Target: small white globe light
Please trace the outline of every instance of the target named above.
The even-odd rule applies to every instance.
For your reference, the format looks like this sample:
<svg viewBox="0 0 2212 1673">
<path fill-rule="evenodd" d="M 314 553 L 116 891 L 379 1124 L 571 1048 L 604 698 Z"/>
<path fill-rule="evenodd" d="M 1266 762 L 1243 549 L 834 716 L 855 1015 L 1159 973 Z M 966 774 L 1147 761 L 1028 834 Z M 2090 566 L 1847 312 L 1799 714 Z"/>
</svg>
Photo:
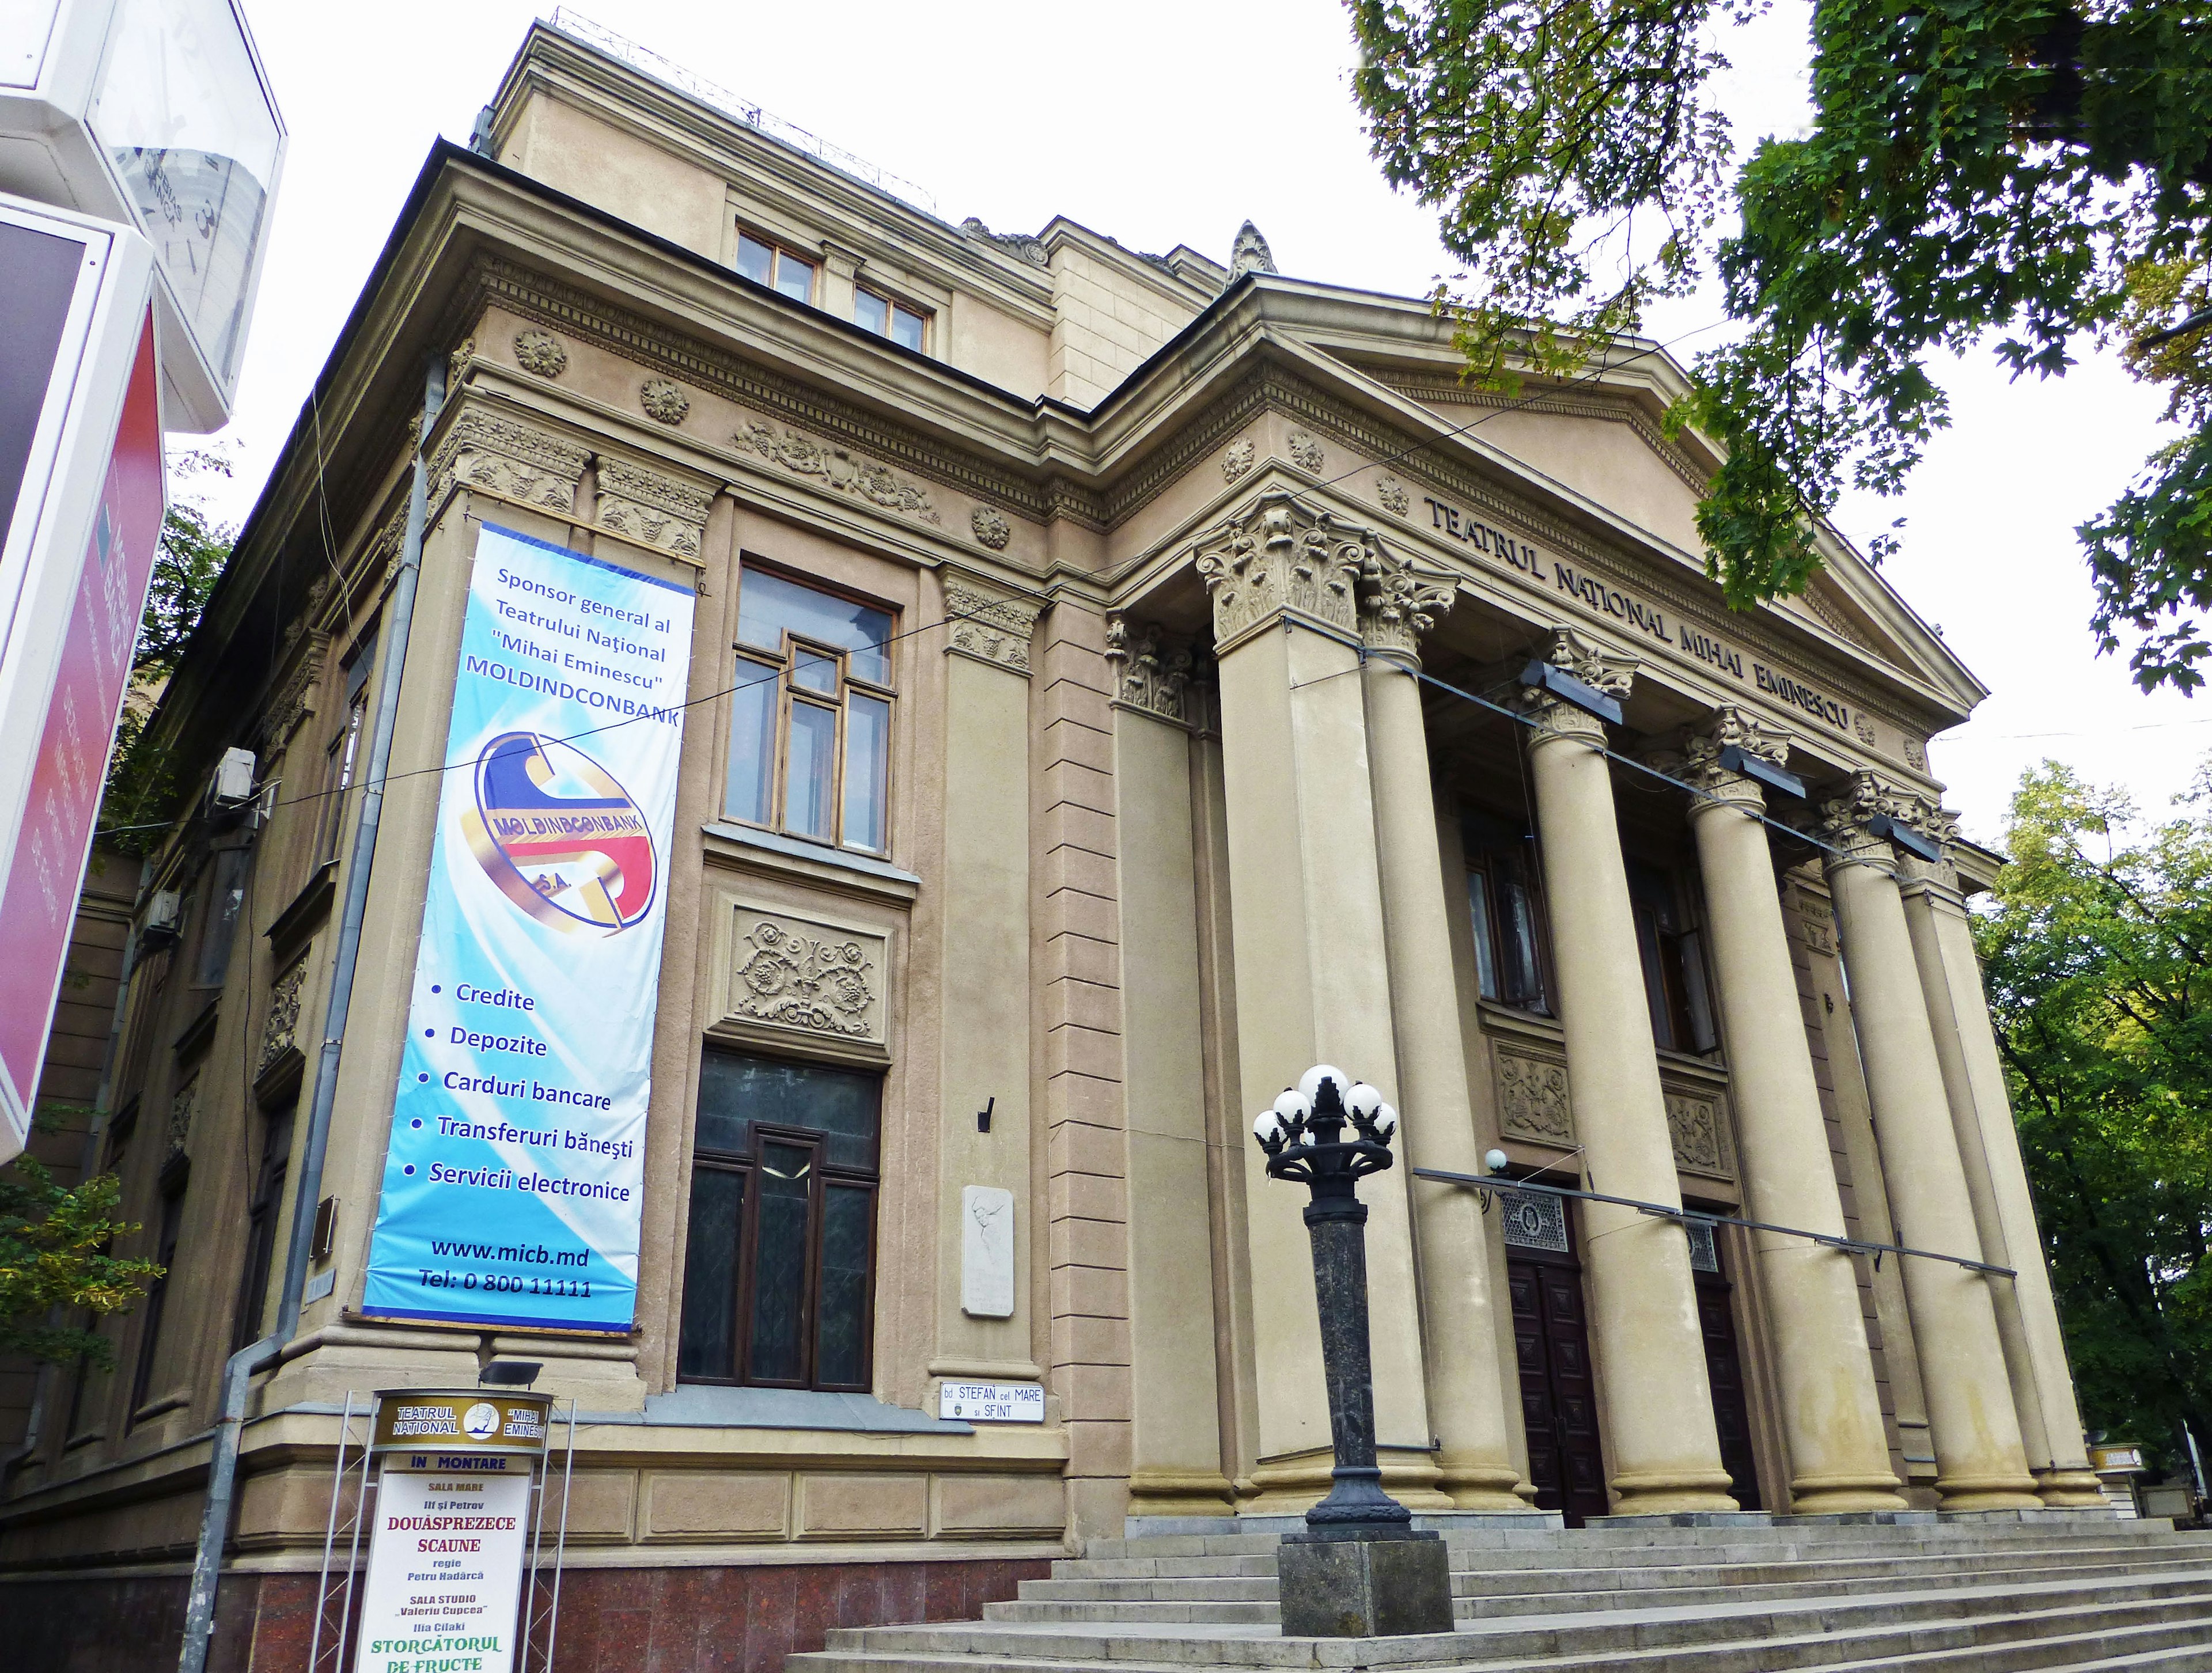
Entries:
<svg viewBox="0 0 2212 1673">
<path fill-rule="evenodd" d="M 1378 1137 L 1387 1143 L 1395 1134 L 1398 1125 L 1397 1112 L 1386 1103 L 1382 1105 L 1374 1118 L 1373 1124 Z"/>
<path fill-rule="evenodd" d="M 1275 1142 L 1279 1138 L 1282 1129 L 1282 1121 L 1273 1108 L 1262 1110 L 1253 1122 L 1253 1130 L 1256 1138 L 1264 1145 Z"/>
<path fill-rule="evenodd" d="M 1325 1079 L 1334 1081 L 1340 1098 L 1350 1088 L 1352 1082 L 1342 1071 L 1328 1064 L 1318 1064 L 1308 1070 L 1298 1082 L 1298 1089 L 1309 1101 L 1309 1106 L 1319 1098 L 1321 1087 Z"/>
<path fill-rule="evenodd" d="M 1484 1162 L 1486 1171 L 1492 1173 L 1501 1173 L 1510 1164 L 1510 1156 L 1501 1149 L 1492 1149 L 1485 1153 Z"/>
<path fill-rule="evenodd" d="M 1273 1102 L 1273 1112 L 1286 1124 L 1306 1120 L 1312 1113 L 1312 1103 L 1308 1096 L 1295 1089 L 1287 1089 Z"/>
<path fill-rule="evenodd" d="M 1346 1106 L 1354 1115 L 1371 1118 L 1382 1106 L 1383 1100 L 1379 1091 L 1368 1083 L 1361 1082 L 1353 1086 L 1345 1096 Z"/>
</svg>

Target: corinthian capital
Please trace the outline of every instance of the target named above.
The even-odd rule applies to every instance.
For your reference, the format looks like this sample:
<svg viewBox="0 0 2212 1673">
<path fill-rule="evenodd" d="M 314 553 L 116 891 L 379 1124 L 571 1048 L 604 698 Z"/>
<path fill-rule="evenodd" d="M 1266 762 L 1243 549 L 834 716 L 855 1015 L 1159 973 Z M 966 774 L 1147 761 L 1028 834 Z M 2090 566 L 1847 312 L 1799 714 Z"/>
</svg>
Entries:
<svg viewBox="0 0 2212 1673">
<path fill-rule="evenodd" d="M 1814 831 L 1847 861 L 1897 865 L 1901 876 L 1954 883 L 1956 876 L 1946 852 L 1958 836 L 1957 817 L 1917 793 L 1863 769 L 1854 772 L 1839 793 L 1819 803 Z M 1939 857 L 1933 861 L 1893 848 L 1894 833 L 1900 828 L 1917 833 L 1936 849 Z"/>
<path fill-rule="evenodd" d="M 1116 611 L 1106 616 L 1106 657 L 1115 667 L 1115 701 L 1173 722 L 1188 721 L 1186 692 L 1194 660 L 1190 649 L 1168 638 L 1157 624 L 1136 621 Z"/>
<path fill-rule="evenodd" d="M 1356 585 L 1362 640 L 1372 650 L 1396 653 L 1407 661 L 1418 661 L 1419 639 L 1456 601 L 1455 579 L 1448 571 L 1427 569 L 1389 555 L 1370 539 L 1362 559 Z"/>
<path fill-rule="evenodd" d="M 1639 665 L 1637 658 L 1620 654 L 1570 628 L 1556 627 L 1536 653 L 1536 659 L 1558 668 L 1601 694 L 1619 700 L 1628 695 Z M 1537 721 L 1539 737 L 1546 734 L 1578 736 L 1603 743 L 1605 724 L 1598 717 L 1541 689 L 1524 688 L 1521 700 L 1522 710 Z"/>
<path fill-rule="evenodd" d="M 1723 751 L 1733 749 L 1778 767 L 1785 765 L 1793 736 L 1783 729 L 1769 726 L 1733 705 L 1723 705 L 1702 726 L 1686 729 L 1671 748 L 1656 751 L 1649 757 L 1650 764 L 1675 779 L 1704 791 L 1713 800 L 1757 809 L 1765 805 L 1760 786 L 1747 776 L 1723 765 Z"/>
<path fill-rule="evenodd" d="M 1195 567 L 1212 597 L 1216 650 L 1224 651 L 1285 615 L 1305 618 L 1348 636 L 1358 631 L 1354 585 L 1370 553 L 1378 551 L 1372 531 L 1310 510 L 1288 493 L 1264 494 L 1247 512 L 1200 545 Z"/>
</svg>

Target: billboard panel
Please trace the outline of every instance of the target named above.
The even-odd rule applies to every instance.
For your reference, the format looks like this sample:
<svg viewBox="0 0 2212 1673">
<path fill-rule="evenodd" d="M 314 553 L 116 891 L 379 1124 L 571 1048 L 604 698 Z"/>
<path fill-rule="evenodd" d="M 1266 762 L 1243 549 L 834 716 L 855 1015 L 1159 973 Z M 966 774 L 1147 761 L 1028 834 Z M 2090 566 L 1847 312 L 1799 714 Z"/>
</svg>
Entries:
<svg viewBox="0 0 2212 1673">
<path fill-rule="evenodd" d="M 465 619 L 408 1031 L 363 1303 L 367 1313 L 508 1327 L 626 1331 L 634 1315 L 647 1105 L 694 599 L 690 590 L 487 524 L 479 537 Z"/>
<path fill-rule="evenodd" d="M 0 1113 L 5 1117 L 0 1161 L 21 1149 L 69 945 L 117 719 L 125 691 L 166 507 L 153 322 L 146 316 L 103 486 L 61 639 L 58 668 L 30 769 L 27 797 L 0 886 L 0 923 L 8 954 L 0 962 Z"/>
</svg>

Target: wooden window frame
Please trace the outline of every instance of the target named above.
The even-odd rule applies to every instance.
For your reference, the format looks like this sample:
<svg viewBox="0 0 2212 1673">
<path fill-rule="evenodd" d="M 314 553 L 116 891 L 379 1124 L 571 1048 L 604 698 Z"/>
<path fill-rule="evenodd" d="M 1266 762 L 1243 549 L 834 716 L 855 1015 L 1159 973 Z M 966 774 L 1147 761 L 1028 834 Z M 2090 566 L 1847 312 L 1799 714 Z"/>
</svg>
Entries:
<svg viewBox="0 0 2212 1673">
<path fill-rule="evenodd" d="M 876 1169 L 866 1170 L 831 1164 L 826 1159 L 828 1136 L 818 1130 L 769 1124 L 747 1124 L 751 1149 L 743 1153 L 695 1147 L 691 1169 L 735 1173 L 742 1181 L 732 1329 L 732 1376 L 678 1375 L 681 1382 L 714 1386 L 767 1387 L 816 1391 L 869 1393 L 872 1388 L 872 1332 L 878 1277 L 878 1215 L 881 1197 L 881 1112 L 879 1101 Z M 771 1143 L 802 1148 L 809 1153 L 808 1240 L 799 1329 L 803 1372 L 798 1379 L 771 1379 L 750 1374 L 758 1251 L 761 1159 L 765 1146 Z M 826 1193 L 831 1186 L 866 1191 L 868 1203 L 865 1288 L 860 1311 L 864 1322 L 859 1379 L 850 1383 L 823 1381 L 819 1375 L 818 1324 Z M 679 1296 L 677 1333 L 680 1350 L 683 1331 L 683 1300 Z"/>
<path fill-rule="evenodd" d="M 1551 937 L 1547 908 L 1534 852 L 1536 845 L 1524 835 L 1515 855 L 1531 914 L 1536 993 L 1510 997 L 1503 989 L 1508 939 L 1494 859 L 1507 851 L 1498 844 L 1467 844 L 1463 850 L 1465 870 L 1483 876 L 1486 924 L 1470 928 L 1477 936 L 1487 930 L 1492 965 L 1500 976 L 1498 995 L 1480 994 L 1480 945 L 1476 948 L 1478 995 L 1488 1003 L 1534 1015 L 1556 1019 L 1556 981 L 1551 957 Z M 1474 903 L 1470 893 L 1468 908 L 1471 920 Z"/>
<path fill-rule="evenodd" d="M 1647 999 L 1653 1015 L 1655 1042 L 1660 1049 L 1697 1057 L 1711 1056 L 1720 1048 L 1713 974 L 1706 951 L 1703 920 L 1687 877 L 1681 870 L 1632 858 L 1627 861 L 1632 911 Z M 1663 889 L 1679 928 L 1669 930 L 1661 927 L 1649 894 L 1655 889 Z M 1698 1044 L 1699 1015 L 1692 987 L 1702 987 L 1705 1044 Z M 1663 1010 L 1668 1039 L 1660 1040 L 1658 1025 Z M 1660 991 L 1651 991 L 1655 973 Z"/>
<path fill-rule="evenodd" d="M 736 235 L 739 240 L 750 240 L 771 251 L 769 277 L 765 282 L 754 280 L 787 300 L 798 300 L 809 306 L 817 306 L 823 265 L 820 254 L 807 254 L 787 240 L 751 230 L 742 221 L 736 222 Z M 805 265 L 810 274 L 806 297 L 796 298 L 781 288 L 776 282 L 781 263 L 786 258 Z M 742 245 L 741 242 L 732 268 L 744 277 L 742 268 Z"/>
<path fill-rule="evenodd" d="M 896 343 L 898 340 L 890 327 L 896 324 L 896 313 L 902 312 L 918 319 L 921 327 L 920 344 L 912 346 L 916 353 L 929 354 L 933 334 L 935 312 L 903 300 L 887 291 L 855 282 L 855 323 L 885 341 Z M 883 304 L 885 309 L 886 329 L 879 332 L 859 319 L 859 298 L 866 296 Z"/>
<path fill-rule="evenodd" d="M 889 669 L 888 682 L 879 683 L 852 673 L 849 651 L 803 636 L 787 627 L 774 657 L 763 646 L 735 644 L 732 688 L 772 670 L 777 681 L 773 756 L 765 822 L 728 812 L 728 748 L 723 749 L 721 816 L 743 825 L 836 850 L 888 860 L 893 850 L 891 817 L 896 779 L 896 749 L 899 709 L 896 684 L 899 670 L 894 640 L 882 646 Z M 853 697 L 856 694 L 881 700 L 887 709 L 881 846 L 871 847 L 848 841 L 845 830 L 846 777 Z M 826 836 L 791 829 L 789 771 L 793 709 L 797 704 L 830 710 L 836 718 L 830 790 L 830 834 Z M 741 553 L 738 591 L 741 601 L 745 572 L 755 571 L 889 615 L 896 635 L 899 612 L 865 595 L 757 562 Z M 836 691 L 832 695 L 801 687 L 797 681 L 799 652 L 830 660 L 836 670 Z"/>
</svg>

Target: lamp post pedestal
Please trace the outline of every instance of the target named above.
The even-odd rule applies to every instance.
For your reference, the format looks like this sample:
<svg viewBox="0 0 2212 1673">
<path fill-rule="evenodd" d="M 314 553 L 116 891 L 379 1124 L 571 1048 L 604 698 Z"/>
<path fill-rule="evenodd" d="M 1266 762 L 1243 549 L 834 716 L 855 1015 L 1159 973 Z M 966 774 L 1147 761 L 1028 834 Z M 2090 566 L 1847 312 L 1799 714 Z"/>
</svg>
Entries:
<svg viewBox="0 0 2212 1673">
<path fill-rule="evenodd" d="M 1305 1530 L 1285 1536 L 1277 1553 L 1281 1630 L 1285 1636 L 1372 1637 L 1454 1631 L 1448 1552 L 1438 1535 L 1413 1530 L 1410 1511 L 1383 1492 L 1376 1456 L 1364 1248 L 1366 1208 L 1356 1197 L 1357 1179 L 1389 1167 L 1395 1118 L 1370 1087 L 1345 1088 L 1338 1072 L 1324 1068 L 1308 1073 L 1314 1090 L 1289 1093 L 1255 1126 L 1271 1177 L 1307 1183 L 1313 1195 L 1304 1212 L 1311 1245 L 1334 1461 L 1331 1492 L 1307 1512 Z M 1343 1143 L 1347 1115 L 1358 1137 Z"/>
</svg>

